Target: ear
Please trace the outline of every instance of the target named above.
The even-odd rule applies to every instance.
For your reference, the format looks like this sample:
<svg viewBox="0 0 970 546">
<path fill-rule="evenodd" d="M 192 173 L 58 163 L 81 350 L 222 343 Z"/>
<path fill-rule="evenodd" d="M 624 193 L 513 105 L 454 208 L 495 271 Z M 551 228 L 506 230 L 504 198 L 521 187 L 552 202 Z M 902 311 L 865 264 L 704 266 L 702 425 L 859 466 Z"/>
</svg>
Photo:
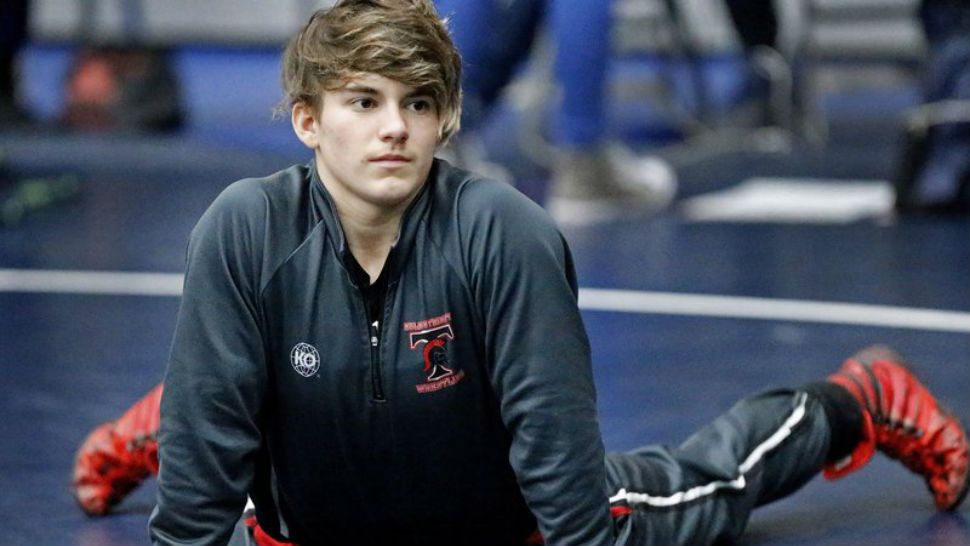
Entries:
<svg viewBox="0 0 970 546">
<path fill-rule="evenodd" d="M 319 116 L 317 111 L 309 104 L 302 102 L 298 102 L 292 106 L 291 115 L 291 123 L 294 131 L 299 140 L 309 148 L 316 149 L 319 143 L 318 133 L 319 123 Z"/>
</svg>

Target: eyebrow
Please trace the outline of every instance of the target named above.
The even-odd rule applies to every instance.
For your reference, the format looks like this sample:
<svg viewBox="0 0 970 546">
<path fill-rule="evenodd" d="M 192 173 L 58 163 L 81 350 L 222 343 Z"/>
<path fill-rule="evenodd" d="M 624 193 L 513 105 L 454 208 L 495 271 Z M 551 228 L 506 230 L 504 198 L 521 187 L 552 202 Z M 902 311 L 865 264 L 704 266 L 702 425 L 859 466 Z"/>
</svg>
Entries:
<svg viewBox="0 0 970 546">
<path fill-rule="evenodd" d="M 371 87 L 358 84 L 347 84 L 342 87 L 338 89 L 338 91 L 353 92 L 357 93 L 374 94 L 379 94 L 377 90 Z"/>
<path fill-rule="evenodd" d="M 360 84 L 353 83 L 349 83 L 338 89 L 339 92 L 360 93 L 372 95 L 380 95 L 381 93 L 376 89 L 372 87 Z M 403 98 L 424 97 L 430 97 L 433 95 L 425 90 L 416 89 L 409 93 Z"/>
</svg>

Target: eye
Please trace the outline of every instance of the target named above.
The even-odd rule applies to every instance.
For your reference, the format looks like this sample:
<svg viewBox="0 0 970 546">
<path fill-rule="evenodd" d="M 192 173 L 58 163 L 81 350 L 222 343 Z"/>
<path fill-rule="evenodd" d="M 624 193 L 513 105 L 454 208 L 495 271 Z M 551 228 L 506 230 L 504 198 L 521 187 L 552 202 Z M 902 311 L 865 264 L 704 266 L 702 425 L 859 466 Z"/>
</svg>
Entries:
<svg viewBox="0 0 970 546">
<path fill-rule="evenodd" d="M 364 96 L 366 97 L 359 97 L 355 98 L 350 102 L 353 106 L 359 109 L 364 110 L 370 109 L 375 107 L 377 103 L 373 98 Z"/>
<path fill-rule="evenodd" d="M 413 111 L 420 113 L 432 112 L 434 110 L 434 106 L 433 102 L 429 99 L 423 98 L 418 98 L 408 103 L 407 107 Z"/>
</svg>

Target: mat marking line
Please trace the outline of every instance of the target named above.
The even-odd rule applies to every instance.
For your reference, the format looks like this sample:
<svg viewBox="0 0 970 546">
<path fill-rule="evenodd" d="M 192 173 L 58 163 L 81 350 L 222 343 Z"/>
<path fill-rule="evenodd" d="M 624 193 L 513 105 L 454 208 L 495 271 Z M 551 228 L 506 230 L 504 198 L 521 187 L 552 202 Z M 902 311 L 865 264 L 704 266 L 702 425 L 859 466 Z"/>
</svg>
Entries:
<svg viewBox="0 0 970 546">
<path fill-rule="evenodd" d="M 102 295 L 162 296 L 181 296 L 184 275 L 179 273 L 55 270 L 0 269 L 0 292 L 64 293 L 69 294 Z"/>
<path fill-rule="evenodd" d="M 588 288 L 580 288 L 579 305 L 581 309 L 592 311 L 786 321 L 867 326 L 963 333 L 970 333 L 970 313 L 921 308 L 799 300 Z M 181 295 L 184 276 L 180 273 L 8 269 L 0 269 L 0 292 L 177 297 Z"/>
<path fill-rule="evenodd" d="M 580 290 L 579 301 L 580 307 L 585 310 L 752 319 L 856 325 L 966 333 L 970 333 L 970 313 L 920 308 L 896 307 L 892 306 L 799 300 L 653 292 L 586 288 Z"/>
</svg>

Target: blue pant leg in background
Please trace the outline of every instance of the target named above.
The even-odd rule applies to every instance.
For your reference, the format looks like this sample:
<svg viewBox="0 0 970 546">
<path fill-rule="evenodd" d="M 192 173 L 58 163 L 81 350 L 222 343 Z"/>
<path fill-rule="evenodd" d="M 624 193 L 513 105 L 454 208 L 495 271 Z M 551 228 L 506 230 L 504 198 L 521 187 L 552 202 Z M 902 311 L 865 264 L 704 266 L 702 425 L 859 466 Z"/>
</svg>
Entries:
<svg viewBox="0 0 970 546">
<path fill-rule="evenodd" d="M 465 130 L 474 131 L 480 126 L 494 105 L 502 90 L 513 77 L 515 70 L 528 55 L 543 13 L 544 0 L 434 0 L 440 15 L 448 19 L 450 31 L 461 56 L 463 73 L 462 86 L 464 97 L 462 123 Z"/>
<path fill-rule="evenodd" d="M 562 102 L 554 118 L 551 137 L 553 143 L 565 148 L 578 149 L 595 147 L 603 139 L 606 129 L 606 101 L 608 68 L 611 52 L 610 31 L 612 0 L 551 0 L 550 31 L 556 46 L 555 70 L 556 78 L 562 89 Z"/>
</svg>

